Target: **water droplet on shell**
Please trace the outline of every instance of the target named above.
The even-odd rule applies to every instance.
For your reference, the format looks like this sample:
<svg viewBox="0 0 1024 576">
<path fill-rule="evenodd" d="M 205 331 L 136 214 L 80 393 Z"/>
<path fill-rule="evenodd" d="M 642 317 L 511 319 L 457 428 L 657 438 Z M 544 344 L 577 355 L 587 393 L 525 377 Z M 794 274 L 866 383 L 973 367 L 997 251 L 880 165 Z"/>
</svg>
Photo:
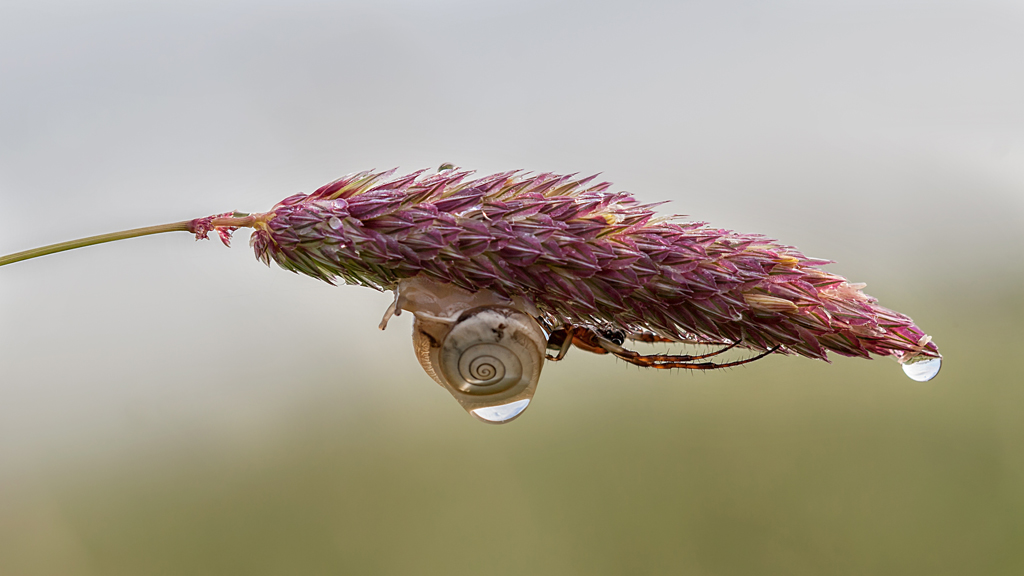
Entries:
<svg viewBox="0 0 1024 576">
<path fill-rule="evenodd" d="M 488 423 L 501 424 L 509 422 L 523 413 L 530 403 L 530 399 L 522 399 L 507 404 L 495 406 L 474 409 L 471 412 L 475 417 Z"/>
<path fill-rule="evenodd" d="M 923 382 L 931 380 L 939 373 L 941 366 L 941 358 L 930 358 L 914 362 L 909 362 L 902 365 L 903 370 L 907 376 L 916 381 Z"/>
</svg>

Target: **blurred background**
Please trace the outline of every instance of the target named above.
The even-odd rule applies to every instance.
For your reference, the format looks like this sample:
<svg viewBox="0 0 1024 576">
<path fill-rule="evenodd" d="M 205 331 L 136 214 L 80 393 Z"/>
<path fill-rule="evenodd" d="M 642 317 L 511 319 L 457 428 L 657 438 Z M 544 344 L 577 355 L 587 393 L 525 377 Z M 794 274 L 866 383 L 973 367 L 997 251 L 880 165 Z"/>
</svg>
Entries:
<svg viewBox="0 0 1024 576">
<path fill-rule="evenodd" d="M 822 362 L 777 356 L 734 370 L 699 374 L 651 372 L 580 352 L 546 368 L 535 401 L 523 418 L 501 428 L 477 423 L 421 371 L 411 352 L 409 316 L 398 317 L 385 333 L 375 328 L 391 296 L 358 287 L 333 287 L 256 263 L 241 231 L 232 249 L 176 233 L 84 249 L 0 268 L 0 574 L 923 574 L 1019 574 L 1024 572 L 1024 380 L 1020 373 L 1024 308 L 1024 6 L 1010 1 L 664 2 L 330 1 L 176 2 L 3 2 L 0 15 L 0 254 L 94 234 L 235 210 L 258 211 L 351 171 L 397 167 L 406 172 L 450 162 L 486 173 L 510 169 L 596 173 L 647 201 L 672 200 L 666 210 L 745 232 L 760 232 L 837 263 L 830 266 L 933 334 L 946 358 L 942 373 L 931 383 L 912 382 L 892 359 Z"/>
</svg>

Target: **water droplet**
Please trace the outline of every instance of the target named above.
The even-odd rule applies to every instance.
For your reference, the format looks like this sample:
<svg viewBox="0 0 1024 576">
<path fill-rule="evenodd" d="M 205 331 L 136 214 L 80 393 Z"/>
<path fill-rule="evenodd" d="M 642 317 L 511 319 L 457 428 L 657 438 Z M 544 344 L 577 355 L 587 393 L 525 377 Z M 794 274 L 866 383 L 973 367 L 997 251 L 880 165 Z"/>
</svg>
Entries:
<svg viewBox="0 0 1024 576">
<path fill-rule="evenodd" d="M 338 218 L 333 216 L 327 221 L 330 227 L 335 230 L 340 230 L 343 225 L 342 221 Z"/>
<path fill-rule="evenodd" d="M 939 373 L 941 366 L 941 358 L 930 358 L 915 362 L 902 364 L 902 367 L 907 376 L 916 381 L 923 382 L 931 380 Z"/>
<path fill-rule="evenodd" d="M 437 171 L 439 172 L 455 170 L 453 169 L 455 168 L 454 164 L 446 162 L 440 165 Z"/>
<path fill-rule="evenodd" d="M 486 422 L 498 424 L 506 423 L 516 418 L 526 409 L 530 402 L 530 399 L 523 399 L 506 404 L 497 406 L 480 408 L 472 410 L 471 413 L 478 418 Z"/>
</svg>

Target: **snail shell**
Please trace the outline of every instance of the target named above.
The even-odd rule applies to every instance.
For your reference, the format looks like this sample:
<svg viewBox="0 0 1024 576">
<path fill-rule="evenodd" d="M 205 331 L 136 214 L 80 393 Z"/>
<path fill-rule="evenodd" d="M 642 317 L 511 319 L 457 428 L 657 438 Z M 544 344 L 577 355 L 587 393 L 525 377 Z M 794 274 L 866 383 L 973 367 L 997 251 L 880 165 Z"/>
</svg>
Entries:
<svg viewBox="0 0 1024 576">
<path fill-rule="evenodd" d="M 426 373 L 448 391 L 471 414 L 488 423 L 506 423 L 519 416 L 529 404 L 535 392 L 545 357 L 546 336 L 534 318 L 522 309 L 529 306 L 507 300 L 490 291 L 468 292 L 452 286 L 417 277 L 401 282 L 394 307 L 396 312 L 407 310 L 414 313 L 413 340 L 416 356 Z"/>
</svg>

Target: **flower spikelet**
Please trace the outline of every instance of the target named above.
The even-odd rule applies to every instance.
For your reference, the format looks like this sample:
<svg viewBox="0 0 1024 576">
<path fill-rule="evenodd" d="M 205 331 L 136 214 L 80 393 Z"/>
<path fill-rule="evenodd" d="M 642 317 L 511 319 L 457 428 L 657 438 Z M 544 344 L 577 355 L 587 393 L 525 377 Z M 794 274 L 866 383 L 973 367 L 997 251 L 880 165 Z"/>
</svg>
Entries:
<svg viewBox="0 0 1024 576">
<path fill-rule="evenodd" d="M 675 217 L 658 217 L 652 204 L 642 204 L 628 193 L 610 191 L 610 183 L 569 175 L 505 172 L 474 179 L 468 171 L 454 169 L 431 173 L 420 171 L 395 178 L 392 172 L 362 172 L 341 178 L 308 194 L 290 196 L 260 217 L 251 241 L 258 259 L 332 283 L 339 282 L 392 290 L 400 279 L 421 275 L 471 291 L 488 289 L 509 298 L 520 297 L 534 304 L 551 324 L 610 324 L 628 331 L 648 331 L 673 340 L 710 343 L 734 343 L 762 351 L 780 344 L 786 352 L 827 360 L 828 350 L 846 356 L 894 355 L 901 361 L 939 356 L 938 348 L 908 317 L 878 305 L 860 286 L 819 267 L 831 261 L 812 258 L 760 235 L 738 233 Z"/>
<path fill-rule="evenodd" d="M 230 247 L 230 242 L 233 232 L 237 230 L 238 226 L 219 226 L 214 224 L 214 220 L 233 216 L 237 213 L 231 212 L 192 220 L 189 227 L 189 231 L 195 235 L 196 240 L 208 239 L 210 231 L 216 231 L 220 239 L 225 246 Z"/>
</svg>

